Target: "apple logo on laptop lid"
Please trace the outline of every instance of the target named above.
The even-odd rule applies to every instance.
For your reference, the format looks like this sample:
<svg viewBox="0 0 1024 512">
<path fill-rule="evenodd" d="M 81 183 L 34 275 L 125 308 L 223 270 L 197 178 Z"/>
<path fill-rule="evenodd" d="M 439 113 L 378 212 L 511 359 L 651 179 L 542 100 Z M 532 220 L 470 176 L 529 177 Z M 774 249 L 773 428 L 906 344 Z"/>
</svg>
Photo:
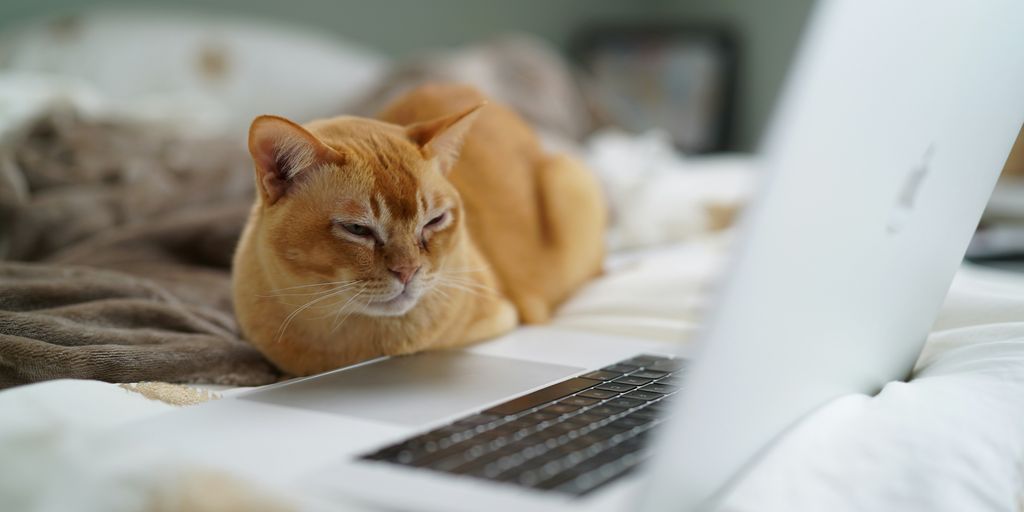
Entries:
<svg viewBox="0 0 1024 512">
<path fill-rule="evenodd" d="M 934 150 L 934 145 L 929 145 L 923 155 L 919 164 L 911 169 L 904 181 L 887 224 L 887 232 L 894 235 L 902 231 L 914 209 L 923 184 L 930 171 L 929 166 Z"/>
</svg>

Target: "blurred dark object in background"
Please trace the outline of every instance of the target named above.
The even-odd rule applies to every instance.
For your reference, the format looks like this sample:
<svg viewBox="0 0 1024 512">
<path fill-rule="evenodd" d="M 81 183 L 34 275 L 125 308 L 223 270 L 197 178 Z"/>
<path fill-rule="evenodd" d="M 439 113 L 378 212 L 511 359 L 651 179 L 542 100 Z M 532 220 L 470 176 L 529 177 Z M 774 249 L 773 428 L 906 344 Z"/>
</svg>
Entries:
<svg viewBox="0 0 1024 512">
<path fill-rule="evenodd" d="M 968 249 L 966 256 L 967 260 L 975 263 L 1024 272 L 1024 127 L 1022 127 L 1005 165 L 1000 179 L 987 206 L 983 219 Z"/>
<path fill-rule="evenodd" d="M 415 87 L 427 82 L 457 82 L 470 84 L 480 89 L 488 96 L 513 108 L 536 128 L 546 135 L 577 141 L 592 131 L 593 122 L 572 72 L 557 49 L 547 44 L 541 39 L 525 34 L 502 36 L 479 43 L 452 49 L 438 49 L 417 53 L 392 65 L 364 97 L 358 98 L 345 110 L 359 115 L 374 116 L 394 99 Z"/>
<path fill-rule="evenodd" d="M 735 91 L 738 56 L 734 38 L 727 29 L 708 26 L 687 26 L 681 27 L 636 25 L 628 27 L 593 28 L 584 32 L 574 46 L 573 53 L 589 76 L 591 97 L 598 117 L 606 123 L 634 132 L 657 128 L 667 131 L 676 146 L 687 153 L 704 153 L 723 150 L 730 146 L 731 122 L 735 101 Z"/>
</svg>

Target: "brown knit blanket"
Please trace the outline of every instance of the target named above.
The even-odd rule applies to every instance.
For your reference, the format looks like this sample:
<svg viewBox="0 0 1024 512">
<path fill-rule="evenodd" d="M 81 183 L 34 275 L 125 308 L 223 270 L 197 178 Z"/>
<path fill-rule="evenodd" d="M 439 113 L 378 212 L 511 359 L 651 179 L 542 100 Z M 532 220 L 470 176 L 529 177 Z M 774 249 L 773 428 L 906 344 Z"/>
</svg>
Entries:
<svg viewBox="0 0 1024 512">
<path fill-rule="evenodd" d="M 252 170 L 241 140 L 193 139 L 167 128 L 126 122 L 84 120 L 70 107 L 56 107 L 6 133 L 0 143 L 0 280 L 0 388 L 54 378 L 86 378 L 117 382 L 152 381 L 256 385 L 277 381 L 279 373 L 240 336 L 233 317 L 230 290 L 230 260 L 251 199 Z"/>
</svg>

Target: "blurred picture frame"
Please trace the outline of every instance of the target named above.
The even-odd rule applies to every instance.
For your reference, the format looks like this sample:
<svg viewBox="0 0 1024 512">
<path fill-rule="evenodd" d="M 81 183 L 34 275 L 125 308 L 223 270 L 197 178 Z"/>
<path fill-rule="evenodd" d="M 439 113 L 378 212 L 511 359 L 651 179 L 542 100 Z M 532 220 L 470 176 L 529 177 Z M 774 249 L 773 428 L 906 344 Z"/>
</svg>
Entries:
<svg viewBox="0 0 1024 512">
<path fill-rule="evenodd" d="M 687 153 L 706 153 L 730 149 L 739 58 L 734 33 L 726 27 L 690 25 L 632 25 L 628 26 L 597 26 L 584 30 L 573 41 L 571 53 L 588 78 L 588 96 L 595 114 L 601 124 L 615 126 L 634 132 L 663 129 L 678 149 Z"/>
</svg>

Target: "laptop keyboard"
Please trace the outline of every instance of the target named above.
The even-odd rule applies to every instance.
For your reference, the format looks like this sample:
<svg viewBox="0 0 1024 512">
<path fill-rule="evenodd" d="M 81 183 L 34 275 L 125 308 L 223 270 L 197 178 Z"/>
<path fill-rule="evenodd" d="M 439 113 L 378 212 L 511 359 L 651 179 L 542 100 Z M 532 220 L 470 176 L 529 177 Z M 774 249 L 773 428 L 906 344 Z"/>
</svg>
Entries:
<svg viewBox="0 0 1024 512">
<path fill-rule="evenodd" d="M 641 355 L 577 377 L 570 378 L 382 449 L 360 458 L 478 478 L 536 489 L 583 495 L 631 471 L 649 456 L 646 440 L 661 422 L 666 403 L 677 391 L 685 364 L 683 359 Z"/>
</svg>

